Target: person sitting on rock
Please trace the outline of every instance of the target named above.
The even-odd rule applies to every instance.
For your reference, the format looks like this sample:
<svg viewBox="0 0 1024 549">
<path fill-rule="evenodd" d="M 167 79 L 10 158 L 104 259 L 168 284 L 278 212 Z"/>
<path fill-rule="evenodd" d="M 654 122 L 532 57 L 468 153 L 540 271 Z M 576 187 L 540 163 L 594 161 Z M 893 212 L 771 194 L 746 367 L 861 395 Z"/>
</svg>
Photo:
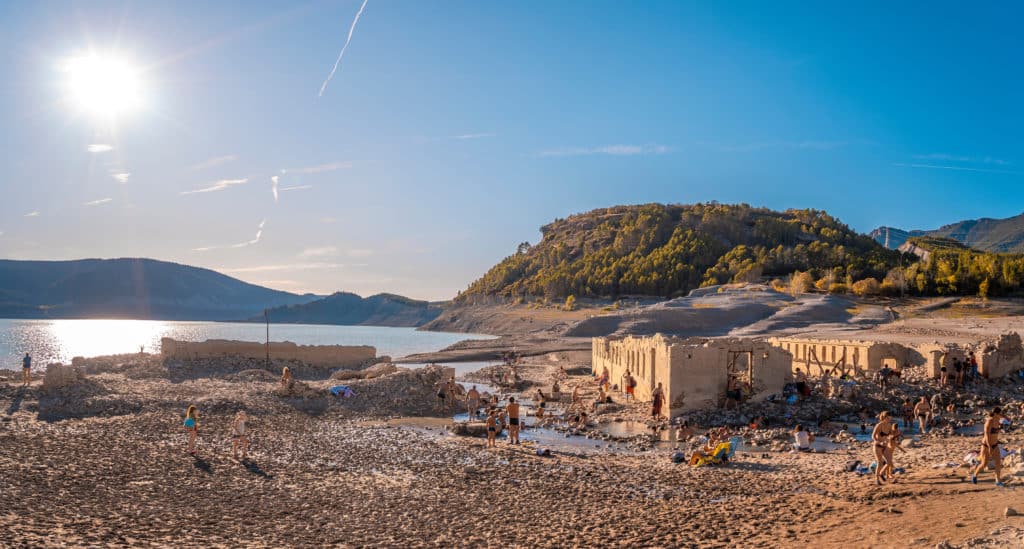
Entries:
<svg viewBox="0 0 1024 549">
<path fill-rule="evenodd" d="M 683 420 L 676 431 L 676 441 L 684 441 L 688 439 L 695 434 L 695 429 L 689 425 L 688 420 Z"/>
<path fill-rule="evenodd" d="M 801 424 L 797 424 L 794 429 L 793 433 L 795 441 L 793 444 L 793 452 L 806 452 L 811 450 L 811 436 L 809 432 L 805 430 Z"/>
<path fill-rule="evenodd" d="M 289 367 L 285 366 L 282 372 L 282 376 L 280 382 L 282 388 L 287 390 L 291 389 L 294 383 L 293 376 L 291 371 Z"/>
</svg>

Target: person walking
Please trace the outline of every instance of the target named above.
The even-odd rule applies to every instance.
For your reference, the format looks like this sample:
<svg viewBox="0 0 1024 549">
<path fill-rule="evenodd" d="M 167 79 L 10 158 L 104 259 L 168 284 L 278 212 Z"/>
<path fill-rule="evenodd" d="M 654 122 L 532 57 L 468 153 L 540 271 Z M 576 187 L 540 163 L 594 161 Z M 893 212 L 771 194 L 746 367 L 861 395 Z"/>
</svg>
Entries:
<svg viewBox="0 0 1024 549">
<path fill-rule="evenodd" d="M 23 385 L 28 387 L 31 383 L 31 365 L 32 359 L 29 353 L 26 352 L 25 356 L 22 360 L 23 364 L 22 371 Z"/>
<path fill-rule="evenodd" d="M 929 419 L 932 412 L 932 409 L 926 397 L 922 395 L 919 402 L 914 406 L 914 413 L 918 420 L 920 433 L 925 434 Z"/>
<path fill-rule="evenodd" d="M 652 394 L 653 399 L 652 404 L 652 417 L 656 420 L 661 419 L 664 400 L 664 391 L 662 383 L 660 381 Z"/>
<path fill-rule="evenodd" d="M 885 473 L 889 470 L 892 459 L 891 437 L 893 433 L 892 427 L 893 425 L 888 411 L 884 411 L 879 414 L 877 423 L 872 433 L 873 450 L 876 461 L 875 476 L 876 485 L 880 485 L 885 478 Z"/>
<path fill-rule="evenodd" d="M 979 454 L 979 463 L 971 476 L 971 482 L 977 485 L 977 477 L 986 467 L 989 461 L 992 461 L 995 475 L 995 485 L 1002 488 L 1005 484 L 1001 481 L 1002 461 L 1002 456 L 1000 452 L 998 436 L 1001 430 L 1001 423 L 1005 418 L 1000 407 L 995 407 L 988 415 L 984 424 L 981 450 Z"/>
<path fill-rule="evenodd" d="M 250 442 L 248 437 L 247 420 L 247 414 L 243 411 L 239 411 L 236 415 L 233 422 L 231 435 L 232 437 L 232 455 L 238 460 L 238 450 L 241 449 L 241 461 L 247 460 L 247 452 Z"/>
<path fill-rule="evenodd" d="M 183 423 L 183 427 L 188 433 L 188 452 L 194 456 L 196 453 L 195 447 L 198 430 L 198 413 L 195 405 L 189 405 L 186 411 L 185 419 Z"/>
</svg>

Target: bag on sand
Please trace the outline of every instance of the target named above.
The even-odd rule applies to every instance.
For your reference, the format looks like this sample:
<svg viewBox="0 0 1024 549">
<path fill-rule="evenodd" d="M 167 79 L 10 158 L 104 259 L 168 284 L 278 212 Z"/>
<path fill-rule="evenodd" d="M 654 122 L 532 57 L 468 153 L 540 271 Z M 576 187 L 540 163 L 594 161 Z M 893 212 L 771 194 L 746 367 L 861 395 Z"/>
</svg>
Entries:
<svg viewBox="0 0 1024 549">
<path fill-rule="evenodd" d="M 860 464 L 860 460 L 850 460 L 845 465 L 845 472 L 855 472 Z"/>
</svg>

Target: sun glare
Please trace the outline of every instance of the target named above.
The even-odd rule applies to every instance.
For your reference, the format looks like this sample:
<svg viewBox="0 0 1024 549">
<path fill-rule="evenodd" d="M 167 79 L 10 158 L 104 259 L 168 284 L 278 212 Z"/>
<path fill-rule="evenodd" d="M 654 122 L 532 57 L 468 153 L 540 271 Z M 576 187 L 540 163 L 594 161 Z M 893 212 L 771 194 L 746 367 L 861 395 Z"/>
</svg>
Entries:
<svg viewBox="0 0 1024 549">
<path fill-rule="evenodd" d="M 71 59 L 66 62 L 68 100 L 76 109 L 93 117 L 109 119 L 138 110 L 143 105 L 142 88 L 138 69 L 117 56 L 105 56 L 92 53 Z"/>
</svg>

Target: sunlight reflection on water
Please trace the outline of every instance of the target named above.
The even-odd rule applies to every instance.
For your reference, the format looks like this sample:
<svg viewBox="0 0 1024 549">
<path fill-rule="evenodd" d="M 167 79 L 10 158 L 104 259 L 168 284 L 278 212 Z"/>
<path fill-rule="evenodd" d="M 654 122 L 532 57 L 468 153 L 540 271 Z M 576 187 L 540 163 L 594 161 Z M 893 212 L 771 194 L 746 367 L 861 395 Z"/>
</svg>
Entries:
<svg viewBox="0 0 1024 549">
<path fill-rule="evenodd" d="M 265 325 L 257 323 L 226 323 L 191 321 L 79 319 L 57 320 L 0 320 L 0 368 L 18 369 L 25 351 L 33 354 L 33 367 L 40 368 L 51 362 L 69 362 L 75 356 L 93 356 L 139 352 L 141 345 L 147 353 L 159 353 L 161 337 L 193 341 L 212 339 L 228 339 L 248 341 L 265 341 Z M 295 325 L 270 324 L 271 341 L 291 341 L 299 344 L 316 345 L 371 345 L 376 347 L 379 355 L 388 355 L 395 358 L 415 353 L 435 351 L 465 339 L 486 339 L 492 336 L 418 331 L 412 328 L 396 328 L 361 326 Z"/>
</svg>

